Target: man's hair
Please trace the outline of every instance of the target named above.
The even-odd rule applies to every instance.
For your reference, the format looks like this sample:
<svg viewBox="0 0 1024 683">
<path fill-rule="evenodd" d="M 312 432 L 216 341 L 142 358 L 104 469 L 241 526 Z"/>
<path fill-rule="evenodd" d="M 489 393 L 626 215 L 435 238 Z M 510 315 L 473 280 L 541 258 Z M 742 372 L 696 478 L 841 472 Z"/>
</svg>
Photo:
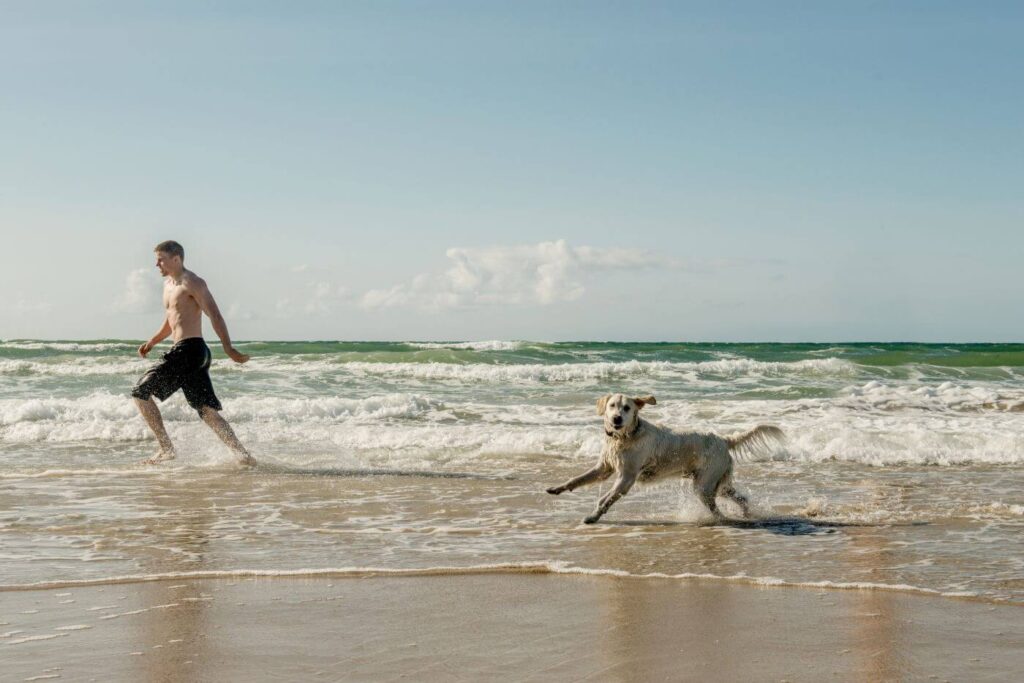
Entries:
<svg viewBox="0 0 1024 683">
<path fill-rule="evenodd" d="M 154 252 L 163 252 L 172 256 L 179 256 L 183 261 L 184 257 L 184 249 L 179 243 L 173 240 L 168 240 L 160 243 L 154 248 Z"/>
</svg>

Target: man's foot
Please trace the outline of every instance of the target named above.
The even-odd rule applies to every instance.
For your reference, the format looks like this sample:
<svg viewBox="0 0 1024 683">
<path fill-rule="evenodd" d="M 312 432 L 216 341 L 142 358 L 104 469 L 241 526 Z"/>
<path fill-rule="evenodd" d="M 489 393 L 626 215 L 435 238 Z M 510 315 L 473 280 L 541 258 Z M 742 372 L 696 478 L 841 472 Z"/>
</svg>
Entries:
<svg viewBox="0 0 1024 683">
<path fill-rule="evenodd" d="M 172 450 L 161 449 L 157 454 L 149 458 L 142 460 L 141 463 L 150 465 L 157 464 L 166 461 L 172 460 L 176 458 L 176 453 Z"/>
</svg>

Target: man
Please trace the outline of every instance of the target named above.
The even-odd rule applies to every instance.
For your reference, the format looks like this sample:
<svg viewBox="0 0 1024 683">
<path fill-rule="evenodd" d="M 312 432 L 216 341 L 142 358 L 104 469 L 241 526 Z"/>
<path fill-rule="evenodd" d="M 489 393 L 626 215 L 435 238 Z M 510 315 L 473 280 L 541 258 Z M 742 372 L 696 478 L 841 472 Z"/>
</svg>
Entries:
<svg viewBox="0 0 1024 683">
<path fill-rule="evenodd" d="M 253 466 L 255 462 L 220 413 L 221 405 L 214 392 L 208 371 L 211 361 L 211 353 L 202 336 L 202 313 L 207 315 L 228 356 L 237 363 L 245 363 L 250 358 L 233 347 L 225 322 L 205 281 L 183 266 L 184 248 L 176 241 L 163 241 L 155 247 L 156 266 L 164 277 L 163 302 L 166 313 L 163 325 L 153 337 L 139 347 L 138 354 L 144 358 L 161 341 L 171 335 L 175 343 L 160 362 L 143 376 L 131 393 L 145 421 L 156 437 L 160 448 L 157 454 L 143 462 L 151 464 L 176 458 L 176 452 L 164 426 L 160 412 L 152 397 L 156 396 L 162 401 L 181 388 L 189 404 L 235 454 L 242 465 Z"/>
</svg>

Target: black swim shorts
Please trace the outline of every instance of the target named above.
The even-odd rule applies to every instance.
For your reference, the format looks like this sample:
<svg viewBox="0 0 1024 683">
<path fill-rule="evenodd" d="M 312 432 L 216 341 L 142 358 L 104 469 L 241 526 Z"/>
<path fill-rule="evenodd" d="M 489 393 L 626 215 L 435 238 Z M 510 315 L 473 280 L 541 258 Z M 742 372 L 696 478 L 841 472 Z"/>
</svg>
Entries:
<svg viewBox="0 0 1024 683">
<path fill-rule="evenodd" d="M 155 396 L 163 401 L 181 388 L 189 405 L 199 412 L 206 406 L 220 411 L 222 407 L 214 392 L 208 370 L 212 359 L 211 351 L 201 337 L 191 337 L 175 343 L 163 356 L 163 360 L 151 368 L 139 381 L 131 393 L 133 397 L 145 400 Z"/>
</svg>

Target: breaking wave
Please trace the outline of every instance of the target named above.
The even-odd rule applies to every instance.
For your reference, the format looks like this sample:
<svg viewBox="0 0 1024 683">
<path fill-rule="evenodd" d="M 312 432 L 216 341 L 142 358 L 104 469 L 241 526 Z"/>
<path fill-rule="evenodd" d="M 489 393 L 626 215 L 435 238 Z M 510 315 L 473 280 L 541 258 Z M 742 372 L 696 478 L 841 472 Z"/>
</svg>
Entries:
<svg viewBox="0 0 1024 683">
<path fill-rule="evenodd" d="M 604 436 L 599 422 L 589 405 L 572 404 L 555 406 L 447 401 L 431 395 L 405 392 L 354 398 L 336 396 L 287 398 L 280 396 L 241 396 L 227 402 L 224 415 L 256 450 L 298 444 L 311 453 L 331 454 L 346 466 L 358 465 L 360 457 L 387 457 L 389 461 L 427 467 L 432 462 L 471 462 L 475 456 L 515 457 L 519 455 L 542 454 L 582 460 L 597 456 Z M 778 401 L 715 401 L 667 403 L 648 415 L 649 420 L 680 431 L 709 431 L 727 435 L 762 423 L 781 426 L 788 440 L 757 457 L 738 457 L 741 461 L 846 462 L 875 466 L 904 465 L 1016 464 L 1024 462 L 1024 435 L 1018 414 L 980 412 L 946 416 L 942 411 L 909 416 L 904 412 L 850 411 L 847 396 L 831 400 L 803 401 L 802 410 Z M 104 391 L 78 398 L 0 399 L 0 442 L 9 444 L 58 443 L 89 441 L 136 442 L 150 437 L 130 398 Z M 178 394 L 160 406 L 166 422 L 175 432 L 205 430 L 183 398 Z"/>
<path fill-rule="evenodd" d="M 460 342 L 408 342 L 407 345 L 415 348 L 428 349 L 446 349 L 461 350 L 484 351 L 515 351 L 524 347 L 527 342 L 513 341 L 492 340 L 490 341 Z"/>
<path fill-rule="evenodd" d="M 546 364 L 541 363 L 513 364 L 406 362 L 401 363 L 327 360 L 275 356 L 255 359 L 244 366 L 236 366 L 227 361 L 215 361 L 212 372 L 276 372 L 292 376 L 299 372 L 311 377 L 338 376 L 371 376 L 400 379 L 461 381 L 466 382 L 565 382 L 616 379 L 635 377 L 672 377 L 727 376 L 775 377 L 790 375 L 853 376 L 858 372 L 855 364 L 835 358 L 805 360 L 790 362 L 768 362 L 745 359 L 726 359 L 697 362 L 643 361 Z M 150 365 L 149 361 L 82 357 L 58 362 L 0 359 L 0 375 L 41 376 L 141 375 Z"/>
</svg>

